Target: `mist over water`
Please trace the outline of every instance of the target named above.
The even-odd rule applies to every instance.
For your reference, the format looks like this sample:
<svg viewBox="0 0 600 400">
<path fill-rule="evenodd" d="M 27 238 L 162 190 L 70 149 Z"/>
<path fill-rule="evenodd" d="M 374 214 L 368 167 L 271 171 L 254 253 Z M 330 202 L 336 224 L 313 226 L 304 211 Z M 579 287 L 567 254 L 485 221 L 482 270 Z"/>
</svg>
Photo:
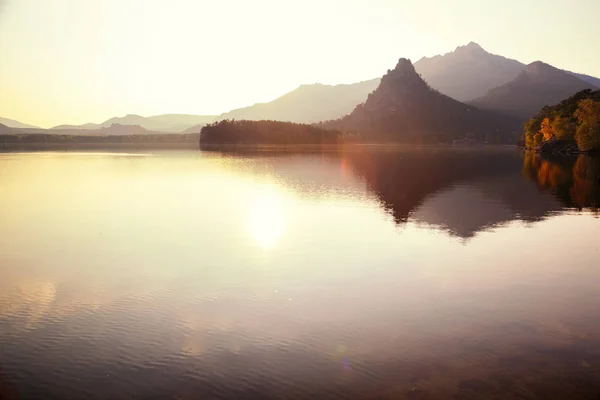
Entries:
<svg viewBox="0 0 600 400">
<path fill-rule="evenodd" d="M 300 153 L 147 152 L 143 153 L 61 152 L 0 154 L 0 394 L 8 398 L 82 399 L 135 398 L 470 398 L 585 399 L 600 395 L 600 322 L 595 317 L 600 306 L 599 234 L 600 162 L 592 157 L 548 160 L 502 148 L 475 151 L 431 148 Z"/>
</svg>

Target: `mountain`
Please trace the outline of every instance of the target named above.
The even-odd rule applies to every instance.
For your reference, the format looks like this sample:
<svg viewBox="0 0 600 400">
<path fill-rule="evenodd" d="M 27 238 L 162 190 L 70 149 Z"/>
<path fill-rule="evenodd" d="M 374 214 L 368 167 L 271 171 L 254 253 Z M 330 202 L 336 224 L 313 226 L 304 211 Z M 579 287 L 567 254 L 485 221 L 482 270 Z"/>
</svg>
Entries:
<svg viewBox="0 0 600 400">
<path fill-rule="evenodd" d="M 471 105 L 484 109 L 493 110 L 517 117 L 523 120 L 530 118 L 544 106 L 555 104 L 584 89 L 596 89 L 593 85 L 568 72 L 556 68 L 540 61 L 536 61 L 528 65 L 516 78 L 509 82 L 488 91 L 485 95 L 470 102 Z"/>
<path fill-rule="evenodd" d="M 368 94 L 374 90 L 379 83 L 379 79 L 374 79 L 353 84 L 328 85 L 320 84 L 314 84 L 302 85 L 296 89 L 268 103 L 260 103 L 247 107 L 234 110 L 220 115 L 216 120 L 231 119 L 256 120 L 275 120 L 305 123 L 312 123 L 337 118 L 351 112 L 354 107 L 365 100 Z"/>
<path fill-rule="evenodd" d="M 199 133 L 204 126 L 209 124 L 204 123 L 202 124 L 194 125 L 182 131 L 181 132 L 181 133 L 186 134 L 195 133 Z"/>
<path fill-rule="evenodd" d="M 115 117 L 107 120 L 102 123 L 98 124 L 89 123 L 81 125 L 61 125 L 51 128 L 56 130 L 77 129 L 97 129 L 109 127 L 114 124 L 134 126 L 137 125 L 148 130 L 163 132 L 180 132 L 185 130 L 190 127 L 198 124 L 203 125 L 214 120 L 215 116 L 192 115 L 186 114 L 166 114 L 148 117 L 133 114 L 129 114 L 123 117 Z"/>
<path fill-rule="evenodd" d="M 488 53 L 476 43 L 471 42 L 467 45 L 457 47 L 455 51 L 442 55 L 438 55 L 430 58 L 424 57 L 414 64 L 416 71 L 434 88 L 442 93 L 461 101 L 471 100 L 484 94 L 490 89 L 514 79 L 526 66 L 518 61 Z M 364 101 L 367 97 L 379 84 L 380 78 L 357 83 L 333 86 L 320 84 L 304 85 L 272 101 L 234 110 L 220 115 L 217 119 L 245 119 L 254 120 L 269 119 L 296 122 L 312 123 L 341 117 L 351 112 L 356 105 Z"/>
<path fill-rule="evenodd" d="M 22 123 L 18 121 L 6 118 L 4 118 L 0 117 L 0 124 L 2 124 L 10 128 L 39 128 L 39 127 Z"/>
<path fill-rule="evenodd" d="M 488 91 L 511 81 L 526 69 L 526 65 L 516 60 L 489 53 L 476 43 L 471 42 L 466 45 L 457 47 L 454 51 L 445 54 L 422 58 L 414 64 L 415 69 L 431 87 L 448 96 L 460 101 L 470 101 L 485 96 Z M 304 85 L 268 103 L 260 103 L 221 114 L 216 120 L 229 119 L 237 119 L 256 120 L 267 119 L 307 123 L 313 123 L 342 117 L 351 111 L 355 105 L 363 102 L 379 83 L 379 78 L 357 83 L 333 86 L 318 84 Z M 600 79 L 586 75 L 564 71 L 596 86 L 600 85 Z"/>
<path fill-rule="evenodd" d="M 22 132 L 25 133 L 54 134 L 59 135 L 90 136 L 109 136 L 132 135 L 140 135 L 166 133 L 165 132 L 153 131 L 147 129 L 139 125 L 127 125 L 116 123 L 114 123 L 109 126 L 100 126 L 93 129 L 76 127 L 64 128 L 56 127 L 51 129 L 33 132 L 29 131 Z"/>
<path fill-rule="evenodd" d="M 108 127 L 103 127 L 99 129 L 92 131 L 97 135 L 101 136 L 118 135 L 141 135 L 153 133 L 147 129 L 139 125 L 124 125 L 115 123 Z"/>
<path fill-rule="evenodd" d="M 152 116 L 147 118 L 157 122 L 169 124 L 174 127 L 178 126 L 185 127 L 182 129 L 185 129 L 195 125 L 204 125 L 210 123 L 214 121 L 217 115 L 204 115 L 182 114 L 161 114 L 163 115 Z"/>
<path fill-rule="evenodd" d="M 0 123 L 0 134 L 21 135 L 33 135 L 56 136 L 64 135 L 69 136 L 103 137 L 110 136 L 154 135 L 163 136 L 182 136 L 177 133 L 152 130 L 147 129 L 139 125 L 127 125 L 116 123 L 106 126 L 101 126 L 98 123 L 95 128 L 83 128 L 75 126 L 69 126 L 66 128 L 56 127 L 51 129 L 35 128 L 12 128 Z M 197 131 L 191 133 L 199 133 Z M 86 124 L 85 127 L 91 124 Z"/>
<path fill-rule="evenodd" d="M 1 123 L 0 124 L 0 134 L 11 134 L 13 132 L 11 128 Z"/>
<path fill-rule="evenodd" d="M 582 74 L 566 71 L 573 75 L 586 82 L 596 87 L 600 87 L 600 79 L 598 78 L 583 74 Z"/>
<path fill-rule="evenodd" d="M 458 47 L 452 52 L 430 58 L 424 57 L 415 63 L 415 69 L 433 88 L 448 96 L 460 101 L 468 101 L 484 95 L 490 89 L 496 87 L 512 80 L 524 69 L 525 65 L 518 61 L 489 53 L 476 43 L 471 42 L 467 45 Z"/>
<path fill-rule="evenodd" d="M 349 132 L 357 132 L 363 134 L 362 138 L 369 137 L 375 140 L 387 140 L 405 142 L 421 142 L 428 143 L 451 142 L 455 139 L 470 137 L 474 139 L 490 141 L 510 141 L 509 137 L 519 129 L 518 120 L 467 105 L 434 90 L 419 76 L 411 62 L 403 57 L 393 69 L 383 76 L 377 89 L 369 95 L 365 102 L 355 107 L 354 111 L 341 119 L 325 122 L 323 127 L 338 129 Z"/>
<path fill-rule="evenodd" d="M 87 129 L 91 130 L 100 128 L 102 124 L 86 123 L 87 124 L 77 125 L 69 125 L 67 124 L 63 125 L 59 125 L 51 128 L 49 129 L 57 130 L 78 129 Z"/>
<path fill-rule="evenodd" d="M 62 130 L 67 129 L 98 129 L 110 127 L 114 124 L 125 125 L 138 125 L 150 130 L 156 130 L 167 129 L 172 125 L 160 122 L 156 122 L 148 118 L 133 114 L 129 114 L 123 117 L 113 117 L 99 124 L 89 123 L 81 125 L 61 125 L 51 128 L 54 129 L 58 129 Z"/>
</svg>

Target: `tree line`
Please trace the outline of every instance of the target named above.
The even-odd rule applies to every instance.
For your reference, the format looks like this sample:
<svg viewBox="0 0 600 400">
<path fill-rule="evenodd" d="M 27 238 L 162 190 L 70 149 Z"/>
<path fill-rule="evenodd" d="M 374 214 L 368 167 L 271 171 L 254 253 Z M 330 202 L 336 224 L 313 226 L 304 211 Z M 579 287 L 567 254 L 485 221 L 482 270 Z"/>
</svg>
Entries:
<svg viewBox="0 0 600 400">
<path fill-rule="evenodd" d="M 546 106 L 539 113 L 524 124 L 525 132 L 525 144 L 527 148 L 534 149 L 545 142 L 553 140 L 559 140 L 567 142 L 575 142 L 580 151 L 600 150 L 600 91 L 593 91 L 588 89 L 582 91 L 554 106 Z"/>
<path fill-rule="evenodd" d="M 329 130 L 306 124 L 268 120 L 255 121 L 245 120 L 223 120 L 202 127 L 200 134 L 200 145 L 242 144 L 247 145 L 280 145 L 303 144 L 338 144 L 343 142 L 343 134 L 337 130 Z"/>
</svg>

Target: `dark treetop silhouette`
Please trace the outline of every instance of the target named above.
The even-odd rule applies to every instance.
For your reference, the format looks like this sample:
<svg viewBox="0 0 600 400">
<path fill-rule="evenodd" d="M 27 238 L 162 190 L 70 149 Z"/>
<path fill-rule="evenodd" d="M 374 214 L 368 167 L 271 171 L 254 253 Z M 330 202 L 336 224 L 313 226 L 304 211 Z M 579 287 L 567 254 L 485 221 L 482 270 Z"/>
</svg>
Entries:
<svg viewBox="0 0 600 400">
<path fill-rule="evenodd" d="M 333 130 L 327 130 L 311 125 L 277 121 L 270 121 L 224 120 L 216 123 L 204 126 L 201 131 L 200 142 L 201 146 L 208 145 L 231 144 L 258 145 L 281 145 L 304 144 L 334 144 L 341 143 L 342 139 L 341 132 Z"/>
</svg>

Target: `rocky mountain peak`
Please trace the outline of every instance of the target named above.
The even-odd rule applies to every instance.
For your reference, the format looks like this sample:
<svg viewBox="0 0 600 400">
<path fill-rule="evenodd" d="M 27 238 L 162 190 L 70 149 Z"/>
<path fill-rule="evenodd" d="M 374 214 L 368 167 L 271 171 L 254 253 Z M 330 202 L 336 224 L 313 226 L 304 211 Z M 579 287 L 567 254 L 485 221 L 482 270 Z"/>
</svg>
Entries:
<svg viewBox="0 0 600 400">
<path fill-rule="evenodd" d="M 472 41 L 467 44 L 462 46 L 458 46 L 455 50 L 455 52 L 460 52 L 481 53 L 488 53 L 477 43 Z"/>
</svg>

